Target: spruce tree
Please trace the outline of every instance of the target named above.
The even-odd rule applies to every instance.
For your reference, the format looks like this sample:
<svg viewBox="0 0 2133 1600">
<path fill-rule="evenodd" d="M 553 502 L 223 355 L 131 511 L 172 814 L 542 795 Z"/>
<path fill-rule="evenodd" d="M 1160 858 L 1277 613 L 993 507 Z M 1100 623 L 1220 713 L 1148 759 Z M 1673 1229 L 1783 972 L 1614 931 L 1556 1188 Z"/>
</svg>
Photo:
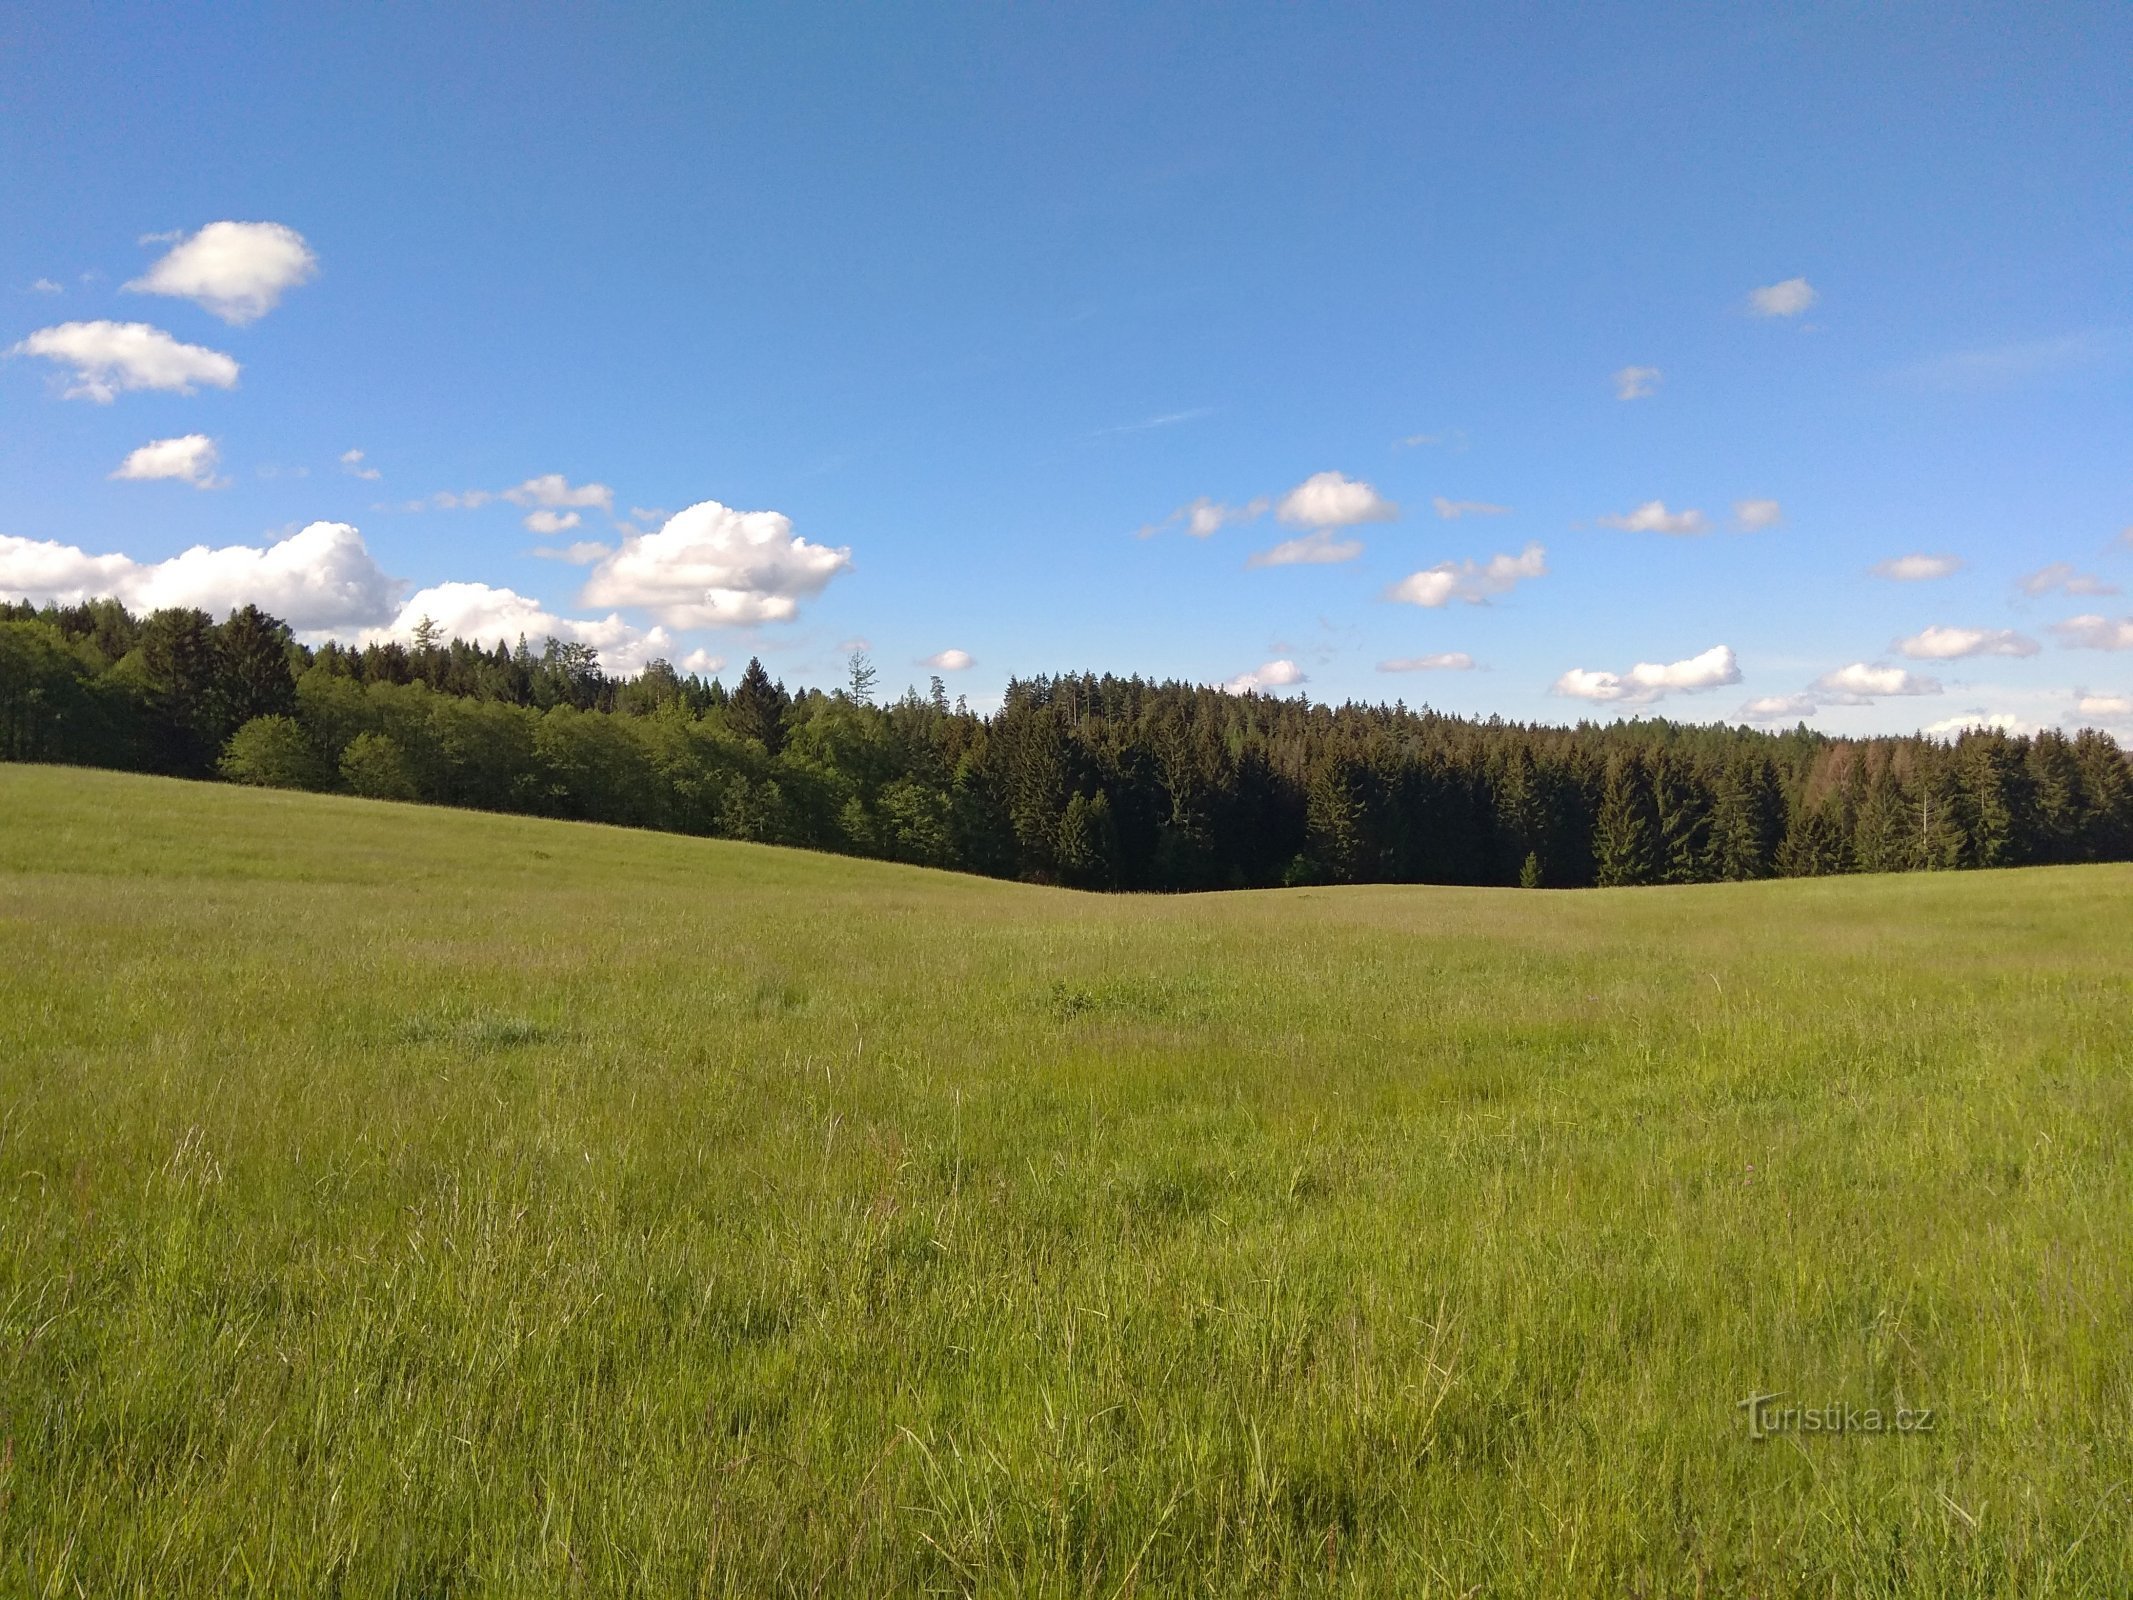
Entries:
<svg viewBox="0 0 2133 1600">
<path fill-rule="evenodd" d="M 775 686 L 758 658 L 752 657 L 728 702 L 726 718 L 735 731 L 760 743 L 773 757 L 783 749 L 786 735 L 786 714 L 789 698 L 780 686 Z"/>
<path fill-rule="evenodd" d="M 1656 828 L 1648 776 L 1642 757 L 1633 752 L 1613 757 L 1607 768 L 1594 838 L 1594 853 L 1597 881 L 1603 887 L 1640 885 L 1654 882 L 1657 875 Z"/>
</svg>

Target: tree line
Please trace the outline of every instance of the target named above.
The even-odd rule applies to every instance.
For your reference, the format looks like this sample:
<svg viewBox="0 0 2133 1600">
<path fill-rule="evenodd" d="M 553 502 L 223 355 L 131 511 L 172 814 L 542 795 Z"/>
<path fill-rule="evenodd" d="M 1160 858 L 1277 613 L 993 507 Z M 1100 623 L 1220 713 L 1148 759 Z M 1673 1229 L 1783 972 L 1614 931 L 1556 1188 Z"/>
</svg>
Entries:
<svg viewBox="0 0 2133 1600">
<path fill-rule="evenodd" d="M 425 624 L 411 643 L 305 646 L 280 621 L 248 605 L 219 622 L 195 609 L 136 615 L 104 599 L 68 607 L 0 603 L 0 759 L 69 763 L 595 821 L 820 849 L 1088 889 L 1168 891 L 1322 883 L 1417 882 L 1564 888 L 2133 859 L 2133 770 L 2102 731 L 1857 739 L 1645 719 L 1563 727 L 1460 718 L 1398 705 L 1328 705 L 1104 674 L 1011 680 L 1001 709 L 983 717 L 949 700 L 942 683 L 877 704 L 874 669 L 858 655 L 842 688 L 788 690 L 753 659 L 731 688 L 656 661 L 636 676 L 609 675 L 585 645 L 447 641 Z"/>
</svg>

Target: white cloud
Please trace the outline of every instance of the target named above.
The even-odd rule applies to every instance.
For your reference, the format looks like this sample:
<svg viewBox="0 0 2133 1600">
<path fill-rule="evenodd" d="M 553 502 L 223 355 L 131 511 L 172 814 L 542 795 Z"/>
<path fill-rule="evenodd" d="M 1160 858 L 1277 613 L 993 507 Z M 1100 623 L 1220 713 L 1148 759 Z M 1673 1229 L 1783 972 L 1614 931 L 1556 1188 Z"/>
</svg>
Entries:
<svg viewBox="0 0 2133 1600">
<path fill-rule="evenodd" d="M 596 507 L 612 513 L 613 489 L 596 482 L 573 487 L 562 473 L 549 473 L 529 479 L 514 488 L 502 491 L 500 497 L 520 507 L 534 506 L 552 509 L 580 507 Z M 490 497 L 480 491 L 473 491 L 481 500 L 462 495 L 462 503 L 476 505 Z"/>
<path fill-rule="evenodd" d="M 1253 569 L 1292 565 L 1335 564 L 1353 560 L 1362 554 L 1365 547 L 1361 540 L 1336 538 L 1332 530 L 1323 528 L 1303 536 L 1283 542 L 1267 550 L 1253 553 L 1247 560 L 1247 567 Z"/>
<path fill-rule="evenodd" d="M 535 600 L 508 589 L 475 582 L 446 582 L 422 589 L 410 597 L 387 625 L 366 631 L 363 641 L 410 640 L 418 624 L 427 617 L 444 638 L 457 638 L 487 646 L 499 640 L 511 645 L 524 636 L 536 649 L 549 637 L 590 646 L 599 651 L 604 669 L 623 675 L 640 671 L 651 658 L 669 655 L 673 641 L 664 628 L 639 629 L 615 613 L 599 619 L 574 619 L 551 613 Z"/>
<path fill-rule="evenodd" d="M 1435 496 L 1432 501 L 1432 507 L 1438 517 L 1445 520 L 1456 520 L 1467 515 L 1493 516 L 1509 514 L 1511 508 L 1498 504 L 1468 500 L 1452 500 L 1442 496 Z"/>
<path fill-rule="evenodd" d="M 1457 562 L 1448 561 L 1408 576 L 1387 590 L 1387 599 L 1433 608 L 1458 600 L 1473 604 L 1485 603 L 1488 598 L 1509 592 L 1518 582 L 1546 576 L 1545 547 L 1530 542 L 1518 556 L 1499 553 L 1484 564 L 1469 560 Z"/>
<path fill-rule="evenodd" d="M 958 648 L 948 648 L 921 660 L 918 664 L 937 671 L 958 671 L 967 670 L 975 664 L 974 659 L 968 652 Z"/>
<path fill-rule="evenodd" d="M 1471 670 L 1476 666 L 1473 658 L 1465 652 L 1446 652 L 1382 661 L 1377 664 L 1377 671 L 1389 673 L 1444 670 L 1459 671 Z"/>
<path fill-rule="evenodd" d="M 284 292 L 314 277 L 318 261 L 302 235 L 282 224 L 221 221 L 209 224 L 174 247 L 139 278 L 125 285 L 128 290 L 190 299 L 231 324 L 250 323 L 273 309 Z"/>
<path fill-rule="evenodd" d="M 2084 614 L 2053 625 L 2052 629 L 2064 646 L 2114 651 L 2133 649 L 2133 617 L 2110 619 L 2098 614 Z"/>
<path fill-rule="evenodd" d="M 1878 697 L 1940 694 L 1944 688 L 1938 680 L 1913 674 L 1904 668 L 1857 662 L 1824 674 L 1812 687 L 1844 704 L 1865 704 Z"/>
<path fill-rule="evenodd" d="M 31 284 L 27 292 L 50 295 L 56 295 L 64 292 L 61 284 L 49 278 L 40 277 Z"/>
<path fill-rule="evenodd" d="M 1369 483 L 1349 479 L 1336 470 L 1316 473 L 1285 494 L 1276 506 L 1277 519 L 1292 526 L 1316 529 L 1347 527 L 1365 523 L 1389 521 L 1397 517 L 1398 505 L 1381 497 Z"/>
<path fill-rule="evenodd" d="M 1675 692 L 1692 693 L 1739 682 L 1741 675 L 1735 654 L 1727 645 L 1718 645 L 1696 656 L 1672 663 L 1636 663 L 1627 674 L 1571 668 L 1555 681 L 1552 692 L 1586 700 L 1637 705 L 1650 703 Z"/>
<path fill-rule="evenodd" d="M 2133 696 L 2100 694 L 2082 694 L 2078 700 L 2076 710 L 2080 716 L 2110 719 L 2133 718 Z"/>
<path fill-rule="evenodd" d="M 1896 648 L 1904 655 L 1913 659 L 1939 660 L 1984 655 L 2027 657 L 2036 654 L 2040 648 L 2036 642 L 2010 629 L 1972 629 L 1934 625 L 1897 643 Z"/>
<path fill-rule="evenodd" d="M 1297 685 L 1306 681 L 1305 675 L 1292 659 L 1276 659 L 1263 664 L 1258 668 L 1227 681 L 1220 686 L 1226 693 L 1241 694 Z"/>
<path fill-rule="evenodd" d="M 1736 501 L 1733 508 L 1736 523 L 1743 531 L 1760 531 L 1779 525 L 1784 518 L 1780 501 L 1767 498 L 1751 498 Z"/>
<path fill-rule="evenodd" d="M 378 480 L 382 475 L 381 471 L 365 464 L 365 451 L 358 449 L 350 449 L 342 454 L 339 459 L 343 470 L 356 478 L 368 481 Z"/>
<path fill-rule="evenodd" d="M 1631 365 L 1620 369 L 1613 375 L 1618 400 L 1629 401 L 1651 397 L 1663 379 L 1662 370 L 1655 367 Z"/>
<path fill-rule="evenodd" d="M 199 383 L 227 389 L 238 383 L 239 364 L 228 355 L 200 346 L 182 343 L 166 332 L 146 323 L 70 322 L 33 332 L 8 352 L 38 356 L 72 368 L 75 382 L 64 391 L 66 398 L 85 398 L 109 404 L 120 391 L 162 390 L 191 395 Z"/>
<path fill-rule="evenodd" d="M 2118 587 L 2096 576 L 2079 573 L 2069 562 L 2052 562 L 2021 577 L 2017 583 L 2024 593 L 2032 597 L 2056 592 L 2072 596 L 2101 596 L 2118 594 Z"/>
<path fill-rule="evenodd" d="M 539 546 L 529 552 L 538 558 L 556 560 L 575 565 L 592 565 L 612 552 L 611 547 L 599 541 L 590 540 L 574 542 L 563 547 Z"/>
<path fill-rule="evenodd" d="M 1922 726 L 1919 730 L 1921 735 L 1931 738 L 1947 738 L 1972 730 L 1998 731 L 2015 734 L 2034 731 L 2013 713 L 1988 713 L 1981 707 Z"/>
<path fill-rule="evenodd" d="M 591 606 L 644 606 L 672 627 L 741 625 L 792 619 L 799 600 L 816 594 L 851 563 L 850 549 L 818 545 L 793 535 L 789 518 L 772 511 L 740 512 L 708 499 L 676 513 L 658 532 L 631 535 L 591 572 L 582 599 Z"/>
<path fill-rule="evenodd" d="M 1270 502 L 1263 496 L 1240 506 L 1234 506 L 1203 496 L 1175 509 L 1159 522 L 1146 525 L 1139 530 L 1139 538 L 1149 538 L 1177 524 L 1182 524 L 1182 531 L 1195 538 L 1207 538 L 1227 525 L 1254 520 L 1267 511 Z"/>
<path fill-rule="evenodd" d="M 1814 695 L 1802 693 L 1793 695 L 1760 697 L 1746 702 L 1741 708 L 1741 714 L 1747 719 L 1760 722 L 1795 721 L 1815 715 L 1819 707 Z"/>
<path fill-rule="evenodd" d="M 1794 277 L 1771 285 L 1755 288 L 1749 295 L 1749 307 L 1753 314 L 1765 317 L 1792 317 L 1805 311 L 1818 301 L 1818 295 L 1805 277 Z"/>
<path fill-rule="evenodd" d="M 578 526 L 582 519 L 580 513 L 574 510 L 561 512 L 547 509 L 539 509 L 531 512 L 523 519 L 525 527 L 530 531 L 543 536 L 552 536 L 569 530 Z"/>
<path fill-rule="evenodd" d="M 200 490 L 227 487 L 230 480 L 216 478 L 215 471 L 219 461 L 217 444 L 205 434 L 191 434 L 151 442 L 133 450 L 110 476 L 114 480 L 137 481 L 173 480 L 188 483 Z"/>
<path fill-rule="evenodd" d="M 1938 579 L 1951 575 L 1963 567 L 1962 559 L 1953 555 L 1915 553 L 1879 562 L 1871 570 L 1873 575 L 1895 581 L 1911 582 Z"/>
<path fill-rule="evenodd" d="M 1663 501 L 1653 500 L 1642 504 L 1626 515 L 1604 516 L 1598 519 L 1602 526 L 1630 532 L 1653 532 L 1676 536 L 1699 535 L 1709 531 L 1709 521 L 1701 511 L 1691 508 L 1677 513 L 1670 512 Z"/>
<path fill-rule="evenodd" d="M 74 547 L 0 535 L 0 593 L 71 604 L 98 597 L 115 597 L 136 611 L 195 606 L 218 615 L 249 602 L 305 632 L 376 625 L 391 616 L 394 598 L 404 586 L 376 565 L 356 528 L 344 523 L 315 522 L 271 546 L 194 547 L 163 562 L 142 563 L 122 554 L 92 555 Z"/>
<path fill-rule="evenodd" d="M 712 676 L 725 666 L 727 660 L 724 656 L 712 654 L 701 647 L 689 652 L 679 664 L 682 671 L 699 676 Z"/>
</svg>

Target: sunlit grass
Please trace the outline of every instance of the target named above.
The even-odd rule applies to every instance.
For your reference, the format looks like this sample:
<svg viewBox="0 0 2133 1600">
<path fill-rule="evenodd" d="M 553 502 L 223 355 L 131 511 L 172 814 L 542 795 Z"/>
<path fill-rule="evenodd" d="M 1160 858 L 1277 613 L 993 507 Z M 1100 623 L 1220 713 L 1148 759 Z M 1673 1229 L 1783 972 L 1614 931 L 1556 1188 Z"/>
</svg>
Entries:
<svg viewBox="0 0 2133 1600">
<path fill-rule="evenodd" d="M 0 767 L 0 1592 L 33 1594 L 1120 1593 L 2133 1593 L 2133 1092 L 2133 867 L 1562 893 L 1401 887 L 1151 899 L 1093 897 L 737 844 L 83 772 Z M 1934 1409 L 1931 1433 L 1750 1438 L 1740 1398 L 1774 1390 L 1794 1404 Z"/>
</svg>

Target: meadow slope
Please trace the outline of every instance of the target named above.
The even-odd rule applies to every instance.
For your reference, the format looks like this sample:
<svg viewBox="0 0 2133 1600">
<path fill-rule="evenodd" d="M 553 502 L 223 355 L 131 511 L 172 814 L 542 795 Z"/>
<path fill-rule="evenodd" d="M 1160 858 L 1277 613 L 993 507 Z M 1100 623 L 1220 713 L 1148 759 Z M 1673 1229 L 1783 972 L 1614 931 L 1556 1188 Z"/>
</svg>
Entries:
<svg viewBox="0 0 2133 1600">
<path fill-rule="evenodd" d="M 2133 1593 L 2133 868 L 2117 866 L 1566 893 L 1391 887 L 1166 898 L 1096 897 L 742 844 L 83 771 L 0 766 L 0 1593 L 45 1595 Z M 1774 1391 L 1787 1403 L 1933 1411 L 1930 1432 L 1750 1435 L 1742 1397 Z"/>
</svg>

